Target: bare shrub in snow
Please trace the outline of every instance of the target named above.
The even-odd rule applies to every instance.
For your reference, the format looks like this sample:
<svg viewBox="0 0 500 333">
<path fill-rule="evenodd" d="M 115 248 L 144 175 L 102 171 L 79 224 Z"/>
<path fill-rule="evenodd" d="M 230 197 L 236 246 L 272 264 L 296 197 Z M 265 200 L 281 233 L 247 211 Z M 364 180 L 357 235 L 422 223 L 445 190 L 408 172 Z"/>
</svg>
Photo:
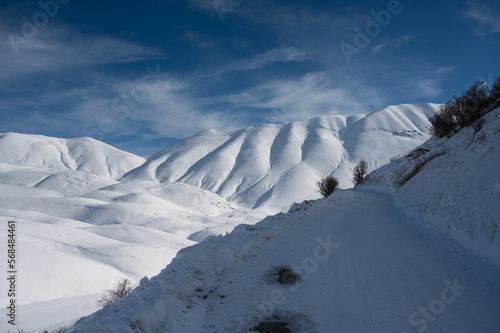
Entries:
<svg viewBox="0 0 500 333">
<path fill-rule="evenodd" d="M 429 118 L 431 125 L 429 128 L 430 135 L 435 135 L 440 138 L 452 136 L 457 131 L 456 129 L 455 120 L 452 112 L 449 106 L 452 102 L 448 102 L 446 105 L 441 107 L 439 111 Z"/>
<path fill-rule="evenodd" d="M 487 109 L 498 97 L 500 86 L 500 76 L 492 86 L 491 94 L 488 93 L 482 83 L 478 81 L 474 82 L 467 91 L 463 92 L 461 96 L 455 96 L 443 106 L 440 109 L 440 110 L 429 119 L 431 126 L 429 129 L 430 134 L 438 136 L 440 138 L 449 137 L 456 133 L 459 129 L 470 126 L 479 119 L 483 115 L 483 111 Z"/>
<path fill-rule="evenodd" d="M 485 122 L 484 119 L 478 119 L 472 126 L 473 130 L 474 128 L 473 138 L 472 136 L 472 140 L 473 142 L 475 138 L 477 133 L 482 130 L 483 127 Z"/>
<path fill-rule="evenodd" d="M 328 176 L 317 182 L 318 190 L 322 196 L 326 198 L 327 197 L 332 194 L 337 187 L 338 185 L 338 179 L 334 177 L 330 176 Z"/>
<path fill-rule="evenodd" d="M 500 98 L 500 75 L 499 75 L 496 80 L 492 85 L 491 89 L 491 93 L 494 100 L 495 99 Z"/>
<path fill-rule="evenodd" d="M 105 290 L 105 294 L 98 300 L 98 304 L 102 307 L 108 304 L 117 302 L 117 301 L 125 296 L 132 291 L 130 279 L 124 278 L 122 280 L 118 281 L 114 288 Z"/>
<path fill-rule="evenodd" d="M 354 169 L 353 174 L 353 184 L 356 185 L 360 184 L 364 178 L 368 173 L 368 164 L 366 160 L 362 159 L 356 166 Z"/>
</svg>

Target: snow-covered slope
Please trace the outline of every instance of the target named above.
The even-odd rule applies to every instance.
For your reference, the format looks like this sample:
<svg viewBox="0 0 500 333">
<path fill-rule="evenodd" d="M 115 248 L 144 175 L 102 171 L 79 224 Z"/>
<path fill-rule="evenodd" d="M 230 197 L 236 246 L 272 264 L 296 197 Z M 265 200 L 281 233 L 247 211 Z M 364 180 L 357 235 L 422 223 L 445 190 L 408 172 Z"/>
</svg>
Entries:
<svg viewBox="0 0 500 333">
<path fill-rule="evenodd" d="M 33 135 L 13 133 L 8 133 L 4 134 L 0 134 L 0 161 L 6 163 L 18 166 L 23 166 L 47 169 L 55 171 L 72 170 L 91 172 L 101 176 L 117 179 L 130 170 L 139 166 L 145 162 L 144 158 L 122 151 L 96 140 L 90 138 L 64 139 L 55 138 L 38 135 Z"/>
<path fill-rule="evenodd" d="M 280 213 L 254 225 L 239 225 L 230 235 L 209 238 L 197 245 L 181 250 L 173 261 L 157 277 L 142 279 L 139 286 L 128 296 L 71 326 L 67 332 L 130 332 L 387 332 L 498 332 L 500 327 L 498 312 L 500 305 L 500 239 L 497 231 L 500 212 L 500 175 L 497 170 L 500 163 L 500 108 L 485 116 L 484 128 L 476 132 L 473 128 L 466 128 L 449 140 L 428 140 L 424 145 L 431 151 L 418 158 L 404 157 L 373 172 L 363 184 L 352 189 L 338 190 L 329 198 L 292 205 L 287 214 Z"/>
<path fill-rule="evenodd" d="M 321 116 L 302 122 L 296 122 L 283 125 L 269 124 L 251 127 L 233 132 L 221 131 L 205 131 L 172 147 L 151 156 L 145 164 L 125 175 L 122 181 L 135 180 L 150 180 L 162 183 L 176 181 L 191 184 L 212 191 L 229 200 L 248 207 L 267 209 L 274 212 L 289 206 L 292 201 L 300 202 L 306 199 L 317 198 L 315 182 L 324 177 L 331 174 L 339 178 L 341 187 L 351 185 L 353 167 L 363 158 L 367 160 L 371 170 L 389 162 L 391 156 L 404 152 L 420 144 L 429 138 L 426 128 L 429 124 L 428 119 L 440 105 L 429 104 L 389 106 L 367 115 L 340 116 Z"/>
<path fill-rule="evenodd" d="M 82 196 L 67 197 L 50 190 L 12 185 L 0 184 L 0 221 L 16 221 L 16 245 L 18 249 L 18 264 L 17 269 L 19 273 L 17 303 L 19 315 L 17 328 L 34 329 L 85 315 L 97 309 L 97 299 L 104 289 L 111 288 L 119 278 L 126 277 L 136 284 L 143 275 L 155 275 L 174 257 L 178 250 L 196 243 L 212 235 L 224 234 L 240 223 L 254 223 L 263 215 L 240 208 L 213 193 L 186 184 L 128 183 L 111 185 Z M 7 222 L 0 224 L 0 234 L 3 239 L 7 233 Z M 13 328 L 4 321 L 0 323 L 0 332 Z M 7 304 L 7 294 L 1 294 L 0 303 Z M 0 288 L 6 290 L 6 279 L 1 279 Z M 49 316 L 43 314 L 46 308 L 53 309 Z"/>
<path fill-rule="evenodd" d="M 454 332 L 458 333 L 481 332 L 496 333 L 500 324 L 498 309 L 500 305 L 499 266 L 485 264 L 445 236 L 427 231 L 395 207 L 390 196 L 351 189 L 340 191 L 328 199 L 294 206 L 288 214 L 279 214 L 253 226 L 239 225 L 229 236 L 212 238 L 179 252 L 173 262 L 156 277 L 141 280 L 140 285 L 127 297 L 76 323 L 67 332 L 119 333 L 180 332 L 384 332 Z"/>
<path fill-rule="evenodd" d="M 449 139 L 431 139 L 422 145 L 431 151 L 417 159 L 406 157 L 382 167 L 371 174 L 365 187 L 385 188 L 396 193 L 397 203 L 401 208 L 419 217 L 424 225 L 435 227 L 478 255 L 500 262 L 500 175 L 499 171 L 500 163 L 500 109 L 496 109 L 482 118 L 485 122 L 481 130 L 476 133 L 473 127 L 466 128 Z M 421 166 L 419 171 L 411 178 L 407 180 L 417 166 Z"/>
<path fill-rule="evenodd" d="M 121 277 L 127 277 L 136 283 L 143 276 L 156 274 L 183 248 L 199 242 L 212 235 L 224 234 L 240 223 L 252 224 L 264 217 L 267 212 L 287 207 L 294 202 L 318 197 L 314 183 L 331 172 L 349 186 L 353 165 L 363 158 L 367 159 L 373 168 L 388 161 L 389 157 L 416 146 L 426 138 L 427 117 L 437 109 L 437 104 L 393 106 L 368 115 L 319 117 L 307 121 L 281 125 L 261 125 L 232 132 L 206 131 L 152 156 L 146 160 L 91 139 L 61 139 L 10 133 L 0 135 L 0 220 L 17 220 L 18 243 L 23 255 L 19 269 L 26 277 L 19 280 L 19 288 L 23 291 L 18 298 L 21 328 L 28 329 L 45 326 L 89 314 L 96 309 L 96 299 L 103 290 L 109 288 Z M 48 308 L 53 309 L 53 315 L 43 315 Z M 6 226 L 0 223 L 0 230 L 4 235 Z M 251 210 L 239 204 L 262 209 Z M 9 329 L 1 323 L 0 330 Z M 0 302 L 6 301 L 2 294 Z"/>
<path fill-rule="evenodd" d="M 134 283 L 144 276 L 157 274 L 174 257 L 178 250 L 196 243 L 209 236 L 227 232 L 240 223 L 253 223 L 264 216 L 260 213 L 242 209 L 213 193 L 188 184 L 177 183 L 137 182 L 121 183 L 117 180 L 88 171 L 67 169 L 63 164 L 54 164 L 54 161 L 68 160 L 68 155 L 54 153 L 53 157 L 41 154 L 39 158 L 46 158 L 41 165 L 29 157 L 21 163 L 47 167 L 26 166 L 0 162 L 0 221 L 0 244 L 5 244 L 7 229 L 7 221 L 16 221 L 17 270 L 19 274 L 16 301 L 18 312 L 17 328 L 28 330 L 70 320 L 91 313 L 97 309 L 97 299 L 104 289 L 111 288 L 119 278 L 127 277 Z M 104 168 L 120 163 L 121 154 L 115 155 L 111 154 L 106 162 L 93 164 Z M 16 329 L 4 321 L 0 321 L 0 332 Z M 0 279 L 0 290 L 7 290 L 7 279 Z M 0 304 L 8 304 L 7 293 L 1 293 Z M 112 175 L 120 166 L 107 174 Z M 12 153 L 15 147 L 7 147 Z"/>
</svg>

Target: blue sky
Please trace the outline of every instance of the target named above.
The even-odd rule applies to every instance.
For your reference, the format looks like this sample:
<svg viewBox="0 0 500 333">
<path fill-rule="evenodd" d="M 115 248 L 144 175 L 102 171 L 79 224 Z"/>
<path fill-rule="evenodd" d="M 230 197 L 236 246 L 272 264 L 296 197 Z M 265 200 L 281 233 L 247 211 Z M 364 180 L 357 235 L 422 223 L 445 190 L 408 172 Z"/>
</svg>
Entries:
<svg viewBox="0 0 500 333">
<path fill-rule="evenodd" d="M 0 132 L 18 132 L 70 138 L 90 136 L 139 155 L 151 154 L 205 129 L 234 129 L 264 123 L 282 123 L 307 119 L 319 115 L 367 113 L 392 104 L 431 102 L 442 103 L 465 90 L 475 80 L 493 81 L 500 73 L 500 1 L 402 0 L 379 1 L 177 0 L 114 1 L 74 0 L 4 1 L 0 4 Z"/>
</svg>

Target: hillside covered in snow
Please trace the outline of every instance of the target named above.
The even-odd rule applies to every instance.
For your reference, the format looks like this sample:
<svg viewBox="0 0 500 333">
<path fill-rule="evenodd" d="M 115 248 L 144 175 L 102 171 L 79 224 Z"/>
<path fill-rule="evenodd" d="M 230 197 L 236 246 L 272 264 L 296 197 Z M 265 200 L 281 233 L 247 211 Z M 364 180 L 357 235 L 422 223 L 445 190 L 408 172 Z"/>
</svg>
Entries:
<svg viewBox="0 0 500 333">
<path fill-rule="evenodd" d="M 188 184 L 139 181 L 123 183 L 119 181 L 122 175 L 143 163 L 144 159 L 87 138 L 67 140 L 36 136 L 10 133 L 0 136 L 0 219 L 6 222 L 0 225 L 3 245 L 7 232 L 7 221 L 16 221 L 16 244 L 18 251 L 17 269 L 19 273 L 16 298 L 18 315 L 17 327 L 25 330 L 43 327 L 91 313 L 98 309 L 97 301 L 102 291 L 111 287 L 117 280 L 125 277 L 135 283 L 146 274 L 155 275 L 174 257 L 178 250 L 196 243 L 211 235 L 229 232 L 240 223 L 255 223 L 263 214 L 238 207 L 216 194 Z M 1 333 L 14 329 L 5 320 L 0 325 Z M 0 303 L 7 304 L 8 300 L 7 293 L 0 295 Z M 3 278 L 0 284 L 2 290 L 7 290 L 7 280 Z"/>
<path fill-rule="evenodd" d="M 125 173 L 143 164 L 145 159 L 120 150 L 96 140 L 88 138 L 70 139 L 64 139 L 54 138 L 38 135 L 30 135 L 14 133 L 7 133 L 5 134 L 0 134 L 0 162 L 6 164 L 41 169 L 48 169 L 54 171 L 75 170 L 94 173 L 100 176 L 115 179 L 119 178 Z"/>
<path fill-rule="evenodd" d="M 351 186 L 352 170 L 361 159 L 368 160 L 371 170 L 389 162 L 391 156 L 404 152 L 415 147 L 429 138 L 427 128 L 429 124 L 428 118 L 438 110 L 439 105 L 433 104 L 405 105 L 388 107 L 366 115 L 338 116 L 321 116 L 302 122 L 295 122 L 283 125 L 267 124 L 247 128 L 233 132 L 219 131 L 214 130 L 202 132 L 174 146 L 152 155 L 144 164 L 123 176 L 123 181 L 142 180 L 165 182 L 184 182 L 214 192 L 231 201 L 249 208 L 259 208 L 271 212 L 275 212 L 285 209 L 292 203 L 318 197 L 315 182 L 324 177 L 331 174 L 339 179 L 341 186 Z"/>
<path fill-rule="evenodd" d="M 67 328 L 66 332 L 298 332 L 498 332 L 500 327 L 498 312 L 500 305 L 500 243 L 497 224 L 500 213 L 500 175 L 497 170 L 500 162 L 500 108 L 483 117 L 485 122 L 481 129 L 465 128 L 450 139 L 430 139 L 422 145 L 429 150 L 419 157 L 403 157 L 374 171 L 364 183 L 351 189 L 338 190 L 328 198 L 292 205 L 288 212 L 271 216 L 254 225 L 242 224 L 227 236 L 210 237 L 203 242 L 180 251 L 172 262 L 156 277 L 142 279 L 139 286 L 126 297 Z"/>
<path fill-rule="evenodd" d="M 478 132 L 473 126 L 465 128 L 450 138 L 438 139 L 434 137 L 423 144 L 429 152 L 416 159 L 408 156 L 380 168 L 371 173 L 368 180 L 362 187 L 386 191 L 394 194 L 396 205 L 402 208 L 411 216 L 420 217 L 420 221 L 425 221 L 424 225 L 437 229 L 478 255 L 500 263 L 500 242 L 499 238 L 500 208 L 500 174 L 498 170 L 500 163 L 500 108 L 483 117 L 484 124 Z"/>
<path fill-rule="evenodd" d="M 17 224 L 17 242 L 20 250 L 19 271 L 24 273 L 18 282 L 21 292 L 16 300 L 20 311 L 19 327 L 23 329 L 46 327 L 90 314 L 98 309 L 96 301 L 105 289 L 111 288 L 117 280 L 126 277 L 136 284 L 144 275 L 153 276 L 168 264 L 180 249 L 193 245 L 209 236 L 227 233 L 240 223 L 254 224 L 269 213 L 287 209 L 294 202 L 318 198 L 315 183 L 321 178 L 332 173 L 341 180 L 341 186 L 351 185 L 351 167 L 364 157 L 373 168 L 388 162 L 389 157 L 411 149 L 427 139 L 428 118 L 439 106 L 431 104 L 392 106 L 367 115 L 318 117 L 307 121 L 281 125 L 262 125 L 231 132 L 213 130 L 204 132 L 146 158 L 135 156 L 89 138 L 61 139 L 35 135 L 8 133 L 0 135 L 0 218 L 5 221 L 14 220 Z M 0 331 L 9 330 L 10 326 L 0 326 Z M 7 296 L 2 294 L 0 301 L 5 302 Z M 3 235 L 7 226 L 1 224 Z"/>
</svg>

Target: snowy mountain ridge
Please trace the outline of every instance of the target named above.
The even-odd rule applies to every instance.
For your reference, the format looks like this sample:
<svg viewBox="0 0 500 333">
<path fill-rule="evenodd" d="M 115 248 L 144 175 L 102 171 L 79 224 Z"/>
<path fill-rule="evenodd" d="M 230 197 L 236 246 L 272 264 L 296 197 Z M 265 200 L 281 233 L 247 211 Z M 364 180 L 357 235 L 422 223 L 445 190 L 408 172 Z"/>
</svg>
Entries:
<svg viewBox="0 0 500 333">
<path fill-rule="evenodd" d="M 283 125 L 269 124 L 254 126 L 233 132 L 213 130 L 202 132 L 172 147 L 153 155 L 141 166 L 128 172 L 121 181 L 140 180 L 148 180 L 161 182 L 183 182 L 209 190 L 231 201 L 246 207 L 266 209 L 271 212 L 286 209 L 291 203 L 317 197 L 315 182 L 331 173 L 340 180 L 341 186 L 351 186 L 352 168 L 363 158 L 368 161 L 372 169 L 387 163 L 390 157 L 419 145 L 429 137 L 427 133 L 428 119 L 440 106 L 436 104 L 406 105 L 391 106 L 366 115 L 338 116 L 321 116 L 302 122 L 296 122 Z"/>
<path fill-rule="evenodd" d="M 152 155 L 146 159 L 122 151 L 90 138 L 62 139 L 33 135 L 10 133 L 0 135 L 0 162 L 22 167 L 29 167 L 56 172 L 71 170 L 88 172 L 120 182 L 141 181 L 151 181 L 160 183 L 181 182 L 211 191 L 232 202 L 250 208 L 258 208 L 271 214 L 286 209 L 292 203 L 318 197 L 315 182 L 329 174 L 339 178 L 341 186 L 351 186 L 352 168 L 362 159 L 368 160 L 371 170 L 385 164 L 391 156 L 404 152 L 424 142 L 429 136 L 427 132 L 428 118 L 438 110 L 439 105 L 426 103 L 416 105 L 406 104 L 387 107 L 369 114 L 344 116 L 340 115 L 316 117 L 306 121 L 286 124 L 266 124 L 233 131 L 208 130 L 197 134 L 173 146 Z M 39 182 L 45 178 L 36 178 Z"/>
</svg>

